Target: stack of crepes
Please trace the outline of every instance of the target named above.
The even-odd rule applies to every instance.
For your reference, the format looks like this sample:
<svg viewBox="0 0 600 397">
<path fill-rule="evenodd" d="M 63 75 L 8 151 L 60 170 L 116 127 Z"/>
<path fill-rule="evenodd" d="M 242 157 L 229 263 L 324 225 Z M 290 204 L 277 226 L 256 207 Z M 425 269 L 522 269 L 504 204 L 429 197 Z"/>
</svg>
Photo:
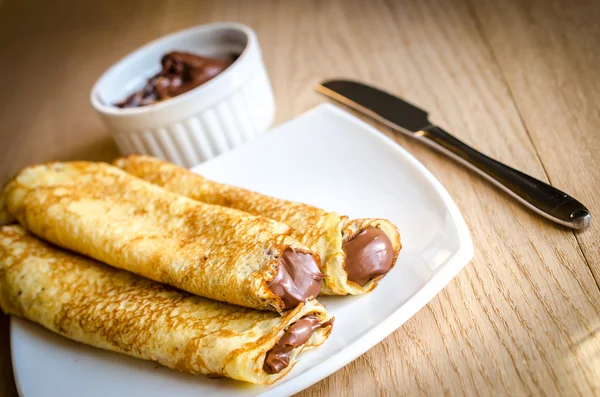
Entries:
<svg viewBox="0 0 600 397">
<path fill-rule="evenodd" d="M 17 220 L 21 225 L 0 226 L 0 306 L 4 312 L 26 318 L 67 337 L 93 346 L 155 361 L 170 368 L 195 374 L 222 376 L 255 383 L 269 384 L 284 376 L 293 366 L 301 351 L 323 344 L 331 331 L 333 319 L 316 300 L 323 275 L 319 272 L 319 263 L 310 250 L 290 236 L 290 228 L 273 220 L 218 206 L 201 203 L 164 190 L 105 163 L 75 162 L 71 163 L 50 163 L 26 168 L 6 184 L 2 193 L 2 222 Z"/>
<path fill-rule="evenodd" d="M 227 377 L 260 384 L 270 384 L 290 371 L 301 351 L 323 344 L 331 331 L 333 319 L 314 298 L 320 293 L 343 295 L 369 292 L 394 265 L 401 246 L 397 229 L 385 219 L 350 219 L 303 204 L 289 202 L 213 182 L 168 163 L 140 155 L 116 161 L 118 167 L 92 162 L 50 163 L 26 168 L 6 184 L 0 197 L 0 224 L 17 220 L 20 224 L 0 227 L 0 306 L 4 312 L 30 319 L 59 334 L 90 345 L 154 361 L 179 371 Z"/>
</svg>

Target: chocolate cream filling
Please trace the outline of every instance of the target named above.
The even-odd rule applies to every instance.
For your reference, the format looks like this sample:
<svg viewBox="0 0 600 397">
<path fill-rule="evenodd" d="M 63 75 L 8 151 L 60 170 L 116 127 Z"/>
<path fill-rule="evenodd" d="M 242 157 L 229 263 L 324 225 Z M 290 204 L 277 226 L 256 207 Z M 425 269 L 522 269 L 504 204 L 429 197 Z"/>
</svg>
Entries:
<svg viewBox="0 0 600 397">
<path fill-rule="evenodd" d="M 389 271 L 393 263 L 395 253 L 391 241 L 384 231 L 375 227 L 369 227 L 342 245 L 346 258 L 344 267 L 347 273 L 347 279 L 363 287 L 370 279 L 380 278 Z"/>
<path fill-rule="evenodd" d="M 172 51 L 164 55 L 161 60 L 162 70 L 158 73 L 150 78 L 142 89 L 132 94 L 122 101 L 114 105 L 121 108 L 139 107 L 148 105 L 168 99 L 177 96 L 193 89 L 208 81 L 222 72 L 234 62 L 231 60 L 226 60 L 211 58 L 190 53 L 176 51 Z"/>
<path fill-rule="evenodd" d="M 271 350 L 267 352 L 263 367 L 264 371 L 270 374 L 278 373 L 288 367 L 291 354 L 294 349 L 307 343 L 310 338 L 317 329 L 333 324 L 333 318 L 321 324 L 316 315 L 309 315 L 298 320 L 287 328 L 284 334 Z"/>
<path fill-rule="evenodd" d="M 317 296 L 320 293 L 321 281 L 325 276 L 320 272 L 314 257 L 312 255 L 300 252 L 296 252 L 291 249 L 286 249 L 283 253 L 279 262 L 278 272 L 274 279 L 268 285 L 272 292 L 281 298 L 284 303 L 284 309 L 286 310 L 294 308 L 299 304 Z"/>
</svg>

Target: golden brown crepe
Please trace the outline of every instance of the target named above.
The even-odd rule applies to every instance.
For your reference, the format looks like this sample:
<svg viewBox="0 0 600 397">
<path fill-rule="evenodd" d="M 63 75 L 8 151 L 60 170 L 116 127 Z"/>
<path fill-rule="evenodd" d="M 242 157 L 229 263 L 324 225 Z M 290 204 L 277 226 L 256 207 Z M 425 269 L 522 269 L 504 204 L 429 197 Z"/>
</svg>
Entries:
<svg viewBox="0 0 600 397">
<path fill-rule="evenodd" d="M 201 203 L 165 190 L 105 163 L 78 162 L 64 163 L 56 162 L 29 167 L 23 170 L 4 187 L 3 195 L 5 210 L 30 231 L 45 240 L 108 264 L 205 297 L 253 308 L 281 311 L 287 306 L 268 286 L 277 274 L 282 253 L 288 249 L 311 255 L 311 251 L 291 237 L 289 227 L 267 218 L 254 216 L 232 209 Z"/>
<path fill-rule="evenodd" d="M 191 295 L 173 288 L 100 263 L 42 242 L 17 225 L 0 227 L 0 308 L 6 313 L 26 318 L 70 339 L 96 347 L 154 361 L 172 369 L 189 373 L 223 376 L 254 383 L 269 384 L 284 376 L 295 364 L 297 355 L 302 351 L 322 344 L 331 332 L 331 324 L 318 328 L 306 343 L 292 351 L 290 364 L 278 374 L 268 374 L 263 368 L 265 355 L 280 339 L 289 325 L 306 316 L 315 315 L 322 323 L 331 319 L 324 307 L 313 300 L 299 306 L 281 316 L 273 312 L 252 310 Z"/>
<path fill-rule="evenodd" d="M 149 156 L 133 155 L 124 158 L 117 159 L 114 164 L 132 174 L 171 191 L 202 202 L 238 209 L 256 215 L 265 216 L 286 224 L 294 229 L 293 236 L 320 256 L 322 267 L 322 272 L 328 276 L 323 282 L 321 294 L 343 295 L 365 293 L 376 287 L 379 277 L 372 279 L 362 286 L 349 280 L 344 266 L 346 257 L 342 246 L 368 228 L 375 227 L 385 232 L 394 250 L 393 267 L 401 247 L 399 232 L 391 222 L 383 219 L 351 219 L 333 212 L 328 212 L 306 204 L 283 200 L 253 192 L 245 189 L 212 181 L 172 164 Z"/>
</svg>

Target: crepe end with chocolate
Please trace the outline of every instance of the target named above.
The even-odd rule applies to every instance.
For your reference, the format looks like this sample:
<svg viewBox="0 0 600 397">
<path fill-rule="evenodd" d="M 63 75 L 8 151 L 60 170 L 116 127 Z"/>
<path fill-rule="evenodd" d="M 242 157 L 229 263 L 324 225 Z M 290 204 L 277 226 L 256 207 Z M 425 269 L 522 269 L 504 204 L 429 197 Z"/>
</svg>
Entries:
<svg viewBox="0 0 600 397">
<path fill-rule="evenodd" d="M 23 170 L 4 187 L 3 196 L 5 209 L 27 229 L 41 238 L 60 246 L 93 258 L 102 262 L 204 297 L 252 308 L 282 312 L 318 295 L 323 275 L 319 271 L 320 263 L 310 250 L 291 237 L 290 227 L 264 217 L 255 216 L 233 209 L 201 203 L 168 191 L 105 163 L 77 162 L 61 163 L 56 162 L 29 167 Z"/>
<path fill-rule="evenodd" d="M 233 208 L 253 214 L 267 217 L 283 223 L 294 229 L 292 236 L 319 255 L 321 260 L 321 271 L 326 275 L 321 290 L 321 294 L 337 295 L 360 294 L 368 292 L 375 288 L 379 280 L 394 266 L 401 248 L 400 235 L 395 225 L 385 219 L 352 219 L 305 204 L 275 198 L 237 187 L 216 182 L 167 162 L 152 157 L 140 155 L 132 155 L 115 160 L 115 165 L 134 175 L 168 190 L 188 197 L 201 202 Z"/>
<path fill-rule="evenodd" d="M 303 350 L 319 346 L 327 339 L 332 327 L 332 320 L 323 306 L 312 300 L 280 316 L 273 312 L 253 310 L 198 297 L 60 249 L 42 242 L 19 226 L 0 226 L 0 306 L 3 312 L 28 319 L 70 339 L 96 347 L 156 362 L 171 369 L 189 373 L 228 377 L 243 381 L 261 384 L 269 384 L 284 376 L 296 364 L 296 358 Z"/>
</svg>

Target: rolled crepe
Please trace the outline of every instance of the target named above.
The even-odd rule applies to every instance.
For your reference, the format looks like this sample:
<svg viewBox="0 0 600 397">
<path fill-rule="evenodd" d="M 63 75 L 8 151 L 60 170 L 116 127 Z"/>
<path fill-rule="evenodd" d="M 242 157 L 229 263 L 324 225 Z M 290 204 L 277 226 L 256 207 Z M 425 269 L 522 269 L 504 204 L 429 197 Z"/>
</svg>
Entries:
<svg viewBox="0 0 600 397">
<path fill-rule="evenodd" d="M 243 381 L 262 384 L 272 383 L 290 371 L 301 351 L 320 345 L 326 340 L 331 330 L 332 320 L 323 306 L 312 300 L 289 311 L 283 316 L 267 311 L 258 311 L 198 297 L 49 245 L 32 236 L 18 225 L 0 227 L 0 308 L 6 313 L 26 318 L 70 339 L 96 347 L 153 361 L 172 369 L 189 373 L 228 377 Z M 287 364 L 275 373 L 265 364 L 266 358 L 271 361 L 284 340 L 289 338 L 290 329 L 297 327 L 312 318 L 317 322 L 307 340 L 289 351 Z"/>
<path fill-rule="evenodd" d="M 117 159 L 114 164 L 128 172 L 166 189 L 202 202 L 238 209 L 256 215 L 265 216 L 286 224 L 294 229 L 293 236 L 320 256 L 322 265 L 321 270 L 327 277 L 323 281 L 321 293 L 333 295 L 362 294 L 376 287 L 377 283 L 394 265 L 401 247 L 399 232 L 391 222 L 383 219 L 351 219 L 333 212 L 327 212 L 309 205 L 275 198 L 237 187 L 215 182 L 177 166 L 149 156 L 132 155 L 124 158 Z"/>
<path fill-rule="evenodd" d="M 232 209 L 201 203 L 168 191 L 144 181 L 105 163 L 73 162 L 69 163 L 51 163 L 25 168 L 5 186 L 3 194 L 5 209 L 27 229 L 38 236 L 55 244 L 93 258 L 102 262 L 205 297 L 253 308 L 281 311 L 290 309 L 318 294 L 321 276 L 317 260 L 312 256 L 311 251 L 291 237 L 289 227 L 267 218 L 254 216 Z"/>
</svg>

